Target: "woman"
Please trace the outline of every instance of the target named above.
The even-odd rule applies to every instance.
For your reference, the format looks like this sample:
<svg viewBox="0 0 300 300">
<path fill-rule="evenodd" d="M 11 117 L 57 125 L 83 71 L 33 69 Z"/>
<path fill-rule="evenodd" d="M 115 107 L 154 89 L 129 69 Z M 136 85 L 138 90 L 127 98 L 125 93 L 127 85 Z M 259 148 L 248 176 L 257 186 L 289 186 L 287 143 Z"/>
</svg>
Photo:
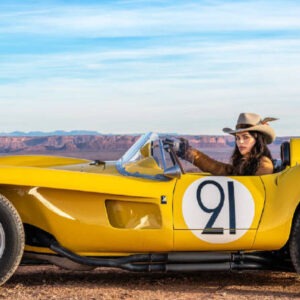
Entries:
<svg viewBox="0 0 300 300">
<path fill-rule="evenodd" d="M 266 118 L 262 120 L 259 115 L 252 113 L 241 113 L 238 119 L 235 129 L 225 128 L 222 130 L 227 133 L 234 135 L 236 140 L 235 149 L 231 157 L 231 164 L 222 163 L 213 159 L 201 152 L 189 146 L 186 140 L 182 140 L 177 153 L 181 158 L 185 159 L 201 169 L 203 172 L 209 172 L 214 175 L 261 175 L 273 173 L 274 167 L 273 169 L 272 157 L 267 145 L 273 142 L 275 138 L 275 131 L 269 126 L 267 122 L 278 120 L 275 118 Z"/>
</svg>

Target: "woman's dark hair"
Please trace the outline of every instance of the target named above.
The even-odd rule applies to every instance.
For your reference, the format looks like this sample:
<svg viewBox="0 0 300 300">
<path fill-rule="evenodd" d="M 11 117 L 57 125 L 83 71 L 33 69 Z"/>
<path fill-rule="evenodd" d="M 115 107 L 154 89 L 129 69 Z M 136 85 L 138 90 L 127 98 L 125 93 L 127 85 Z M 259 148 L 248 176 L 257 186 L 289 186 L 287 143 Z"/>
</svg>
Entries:
<svg viewBox="0 0 300 300">
<path fill-rule="evenodd" d="M 260 159 L 265 156 L 272 160 L 272 157 L 269 149 L 268 149 L 265 137 L 262 133 L 254 131 L 248 131 L 250 135 L 254 137 L 256 141 L 249 154 L 245 156 L 242 155 L 236 145 L 233 153 L 231 157 L 231 160 L 233 168 L 233 175 L 255 175 L 259 167 Z"/>
</svg>

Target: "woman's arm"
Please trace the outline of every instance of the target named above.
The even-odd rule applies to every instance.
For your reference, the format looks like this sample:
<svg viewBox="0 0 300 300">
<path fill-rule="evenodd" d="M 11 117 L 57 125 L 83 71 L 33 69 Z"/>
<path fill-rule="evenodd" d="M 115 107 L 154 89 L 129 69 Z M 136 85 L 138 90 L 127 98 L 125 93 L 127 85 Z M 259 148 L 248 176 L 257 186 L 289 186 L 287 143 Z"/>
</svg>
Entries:
<svg viewBox="0 0 300 300">
<path fill-rule="evenodd" d="M 232 165 L 220 162 L 213 159 L 200 151 L 193 148 L 189 147 L 186 152 L 185 155 L 185 159 L 193 164 L 202 170 L 202 171 L 212 173 L 210 174 L 222 176 L 231 175 L 233 170 Z"/>
</svg>

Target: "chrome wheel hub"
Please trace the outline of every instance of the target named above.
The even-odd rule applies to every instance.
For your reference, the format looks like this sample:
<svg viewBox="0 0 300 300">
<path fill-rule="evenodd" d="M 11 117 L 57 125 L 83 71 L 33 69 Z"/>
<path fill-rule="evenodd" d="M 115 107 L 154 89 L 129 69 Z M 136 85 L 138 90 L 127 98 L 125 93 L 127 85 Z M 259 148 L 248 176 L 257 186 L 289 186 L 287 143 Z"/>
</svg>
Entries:
<svg viewBox="0 0 300 300">
<path fill-rule="evenodd" d="M 0 222 L 0 259 L 2 258 L 5 248 L 5 233 L 2 225 Z"/>
</svg>

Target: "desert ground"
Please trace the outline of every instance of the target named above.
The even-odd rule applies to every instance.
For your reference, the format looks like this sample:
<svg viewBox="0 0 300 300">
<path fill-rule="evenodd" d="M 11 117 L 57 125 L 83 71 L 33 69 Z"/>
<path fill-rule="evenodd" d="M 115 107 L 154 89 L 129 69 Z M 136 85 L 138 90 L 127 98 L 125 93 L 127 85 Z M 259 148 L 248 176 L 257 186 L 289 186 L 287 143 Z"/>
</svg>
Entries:
<svg viewBox="0 0 300 300">
<path fill-rule="evenodd" d="M 25 299 L 85 299 L 89 300 L 102 299 L 136 299 L 140 300 L 147 299 L 153 300 L 158 299 L 239 299 L 300 299 L 300 278 L 296 273 L 262 271 L 240 272 L 231 272 L 179 273 L 132 273 L 125 271 L 113 269 L 97 269 L 93 271 L 83 272 L 66 271 L 54 266 L 21 266 L 14 275 L 4 286 L 0 287 L 0 299 L 14 300 Z"/>
</svg>

